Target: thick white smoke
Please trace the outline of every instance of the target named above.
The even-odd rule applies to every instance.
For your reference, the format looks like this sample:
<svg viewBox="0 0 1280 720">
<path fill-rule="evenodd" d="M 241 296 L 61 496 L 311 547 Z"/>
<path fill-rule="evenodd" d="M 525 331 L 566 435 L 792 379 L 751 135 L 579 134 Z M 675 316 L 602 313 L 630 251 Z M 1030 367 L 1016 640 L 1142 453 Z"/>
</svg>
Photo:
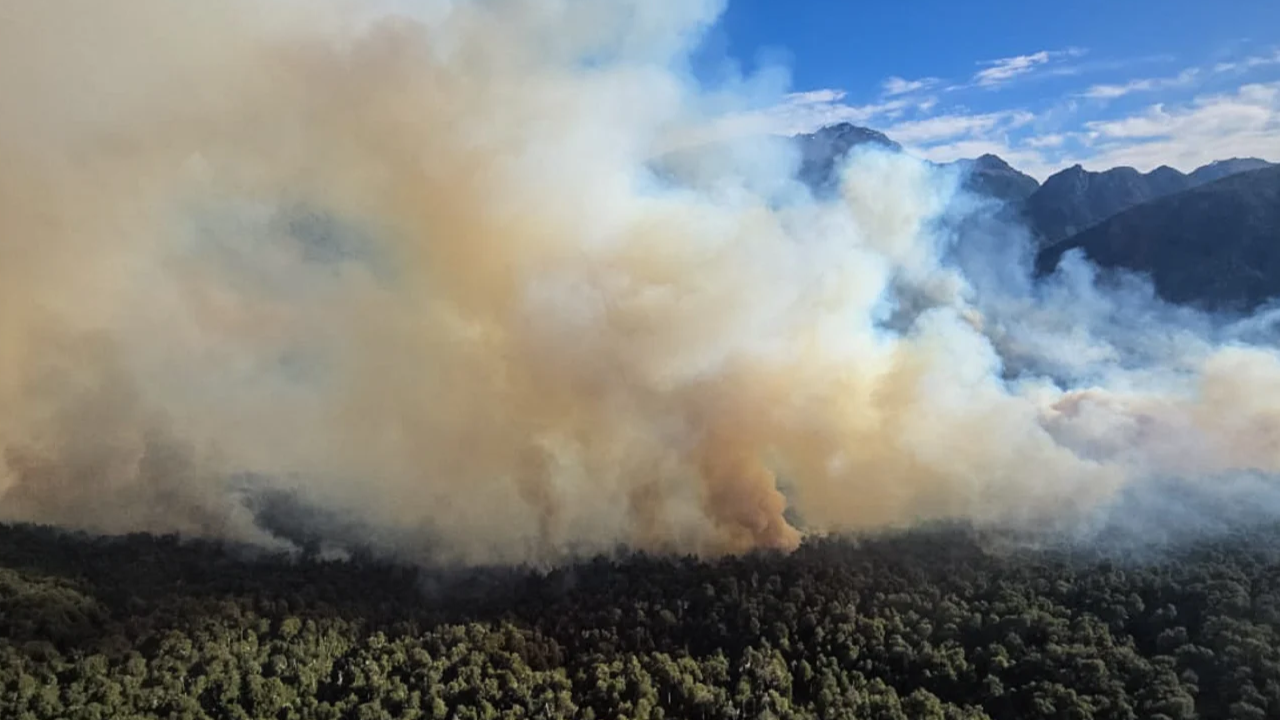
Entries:
<svg viewBox="0 0 1280 720">
<path fill-rule="evenodd" d="M 273 542 L 243 501 L 244 476 L 385 535 L 386 541 L 461 562 L 548 560 L 617 546 L 713 553 L 796 545 L 803 533 L 875 528 L 942 518 L 1036 526 L 1074 523 L 1119 492 L 1152 479 L 1276 471 L 1280 463 L 1280 360 L 1270 347 L 1222 340 L 1233 332 L 1133 293 L 1101 293 L 1080 264 L 1042 287 L 1029 284 L 1018 232 L 987 218 L 956 192 L 957 178 L 905 156 L 863 150 L 849 159 L 835 200 L 814 200 L 794 178 L 794 150 L 776 138 L 689 146 L 727 99 L 702 94 L 680 69 L 719 4 L 683 1 L 463 0 L 420 3 L 403 15 L 335 2 L 106 3 L 50 0 L 0 8 L 0 516 L 107 530 L 177 531 Z"/>
</svg>

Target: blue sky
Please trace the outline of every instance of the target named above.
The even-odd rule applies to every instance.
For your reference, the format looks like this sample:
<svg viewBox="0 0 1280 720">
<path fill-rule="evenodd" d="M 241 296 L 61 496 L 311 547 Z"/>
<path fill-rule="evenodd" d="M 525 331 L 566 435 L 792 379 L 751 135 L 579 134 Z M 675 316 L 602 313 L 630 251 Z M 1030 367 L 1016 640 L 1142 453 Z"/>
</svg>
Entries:
<svg viewBox="0 0 1280 720">
<path fill-rule="evenodd" d="M 696 65 L 699 75 L 712 82 L 736 71 L 748 75 L 783 66 L 790 72 L 788 94 L 775 94 L 743 116 L 776 132 L 803 132 L 831 122 L 847 121 L 880 129 L 919 154 L 942 162 L 992 151 L 1039 179 L 1074 162 L 1096 170 L 1123 164 L 1149 170 L 1163 163 L 1188 171 L 1213 159 L 1251 155 L 1280 162 L 1280 1 L 1090 0 L 1050 3 L 1031 0 L 918 0 L 873 3 L 831 0 L 728 0 L 727 10 L 706 39 Z"/>
</svg>

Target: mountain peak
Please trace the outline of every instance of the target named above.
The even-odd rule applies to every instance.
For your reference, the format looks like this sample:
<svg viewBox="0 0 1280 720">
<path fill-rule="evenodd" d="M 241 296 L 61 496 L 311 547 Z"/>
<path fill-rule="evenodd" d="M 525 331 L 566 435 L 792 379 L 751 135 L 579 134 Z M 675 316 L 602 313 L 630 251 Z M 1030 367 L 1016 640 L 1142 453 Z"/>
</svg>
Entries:
<svg viewBox="0 0 1280 720">
<path fill-rule="evenodd" d="M 1037 190 L 1040 184 L 1033 178 L 1015 169 L 997 155 L 986 153 L 975 159 L 958 161 L 954 164 L 966 171 L 965 187 L 982 195 L 986 195 L 1008 203 L 1020 203 Z"/>
<path fill-rule="evenodd" d="M 1077 163 L 1049 177 L 1037 192 L 1028 199 L 1029 216 L 1037 234 L 1045 244 L 1052 244 L 1081 232 L 1126 209 L 1189 188 L 1191 179 L 1171 168 L 1161 168 L 1145 174 L 1130 166 L 1115 167 L 1101 172 L 1089 172 Z"/>
<path fill-rule="evenodd" d="M 1235 157 L 1230 158 L 1214 160 L 1202 167 L 1216 167 L 1226 165 L 1255 164 L 1259 166 L 1266 166 L 1272 164 L 1267 161 L 1260 158 L 1252 157 L 1245 158 Z"/>
<path fill-rule="evenodd" d="M 1074 187 L 1079 187 L 1084 184 L 1089 173 L 1085 170 L 1081 164 L 1077 163 L 1049 175 L 1041 186 L 1042 190 L 1049 191 Z"/>
<path fill-rule="evenodd" d="M 794 139 L 798 144 L 801 155 L 801 165 L 798 176 L 805 183 L 821 192 L 831 190 L 835 178 L 836 168 L 854 147 L 865 145 L 876 145 L 900 153 L 904 148 L 879 131 L 845 122 L 823 127 L 812 133 L 796 135 Z"/>
<path fill-rule="evenodd" d="M 872 143 L 882 145 L 895 150 L 902 150 L 901 146 L 889 138 L 882 132 L 847 122 L 842 122 L 823 127 L 812 133 L 799 135 L 800 138 L 829 143 L 847 149 L 859 144 Z"/>
<path fill-rule="evenodd" d="M 1254 157 L 1244 158 L 1234 157 L 1226 159 L 1217 160 L 1196 169 L 1189 176 L 1198 184 L 1205 184 L 1242 172 L 1272 167 L 1273 163 Z"/>
<path fill-rule="evenodd" d="M 1005 160 L 997 155 L 989 153 L 985 153 L 974 160 L 974 167 L 986 170 L 1000 170 L 1005 171 L 1014 169 Z"/>
</svg>

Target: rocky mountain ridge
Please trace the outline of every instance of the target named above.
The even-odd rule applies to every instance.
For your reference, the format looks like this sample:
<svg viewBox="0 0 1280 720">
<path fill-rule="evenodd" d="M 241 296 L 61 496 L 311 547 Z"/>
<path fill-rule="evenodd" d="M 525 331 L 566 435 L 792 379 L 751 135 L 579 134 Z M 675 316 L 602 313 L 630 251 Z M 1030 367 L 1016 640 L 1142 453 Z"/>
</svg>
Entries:
<svg viewBox="0 0 1280 720">
<path fill-rule="evenodd" d="M 1274 298 L 1280 298 L 1280 165 L 1256 158 L 1233 158 L 1218 160 L 1186 173 L 1165 165 L 1144 173 L 1127 166 L 1092 172 L 1077 163 L 1054 174 L 1041 183 L 992 154 L 946 164 L 964 171 L 966 189 L 1002 202 L 1001 217 L 1024 224 L 1038 243 L 1037 273 L 1051 273 L 1065 253 L 1077 249 L 1101 268 L 1118 268 L 1149 276 L 1158 294 L 1168 301 L 1216 310 L 1249 311 Z M 855 147 L 871 143 L 901 151 L 901 146 L 882 133 L 845 123 L 796 137 L 804 160 L 799 178 L 818 190 L 830 189 L 839 160 Z"/>
<path fill-rule="evenodd" d="M 1200 306 L 1206 309 L 1247 312 L 1280 295 L 1280 164 L 1230 175 L 1126 209 L 1082 232 L 1041 249 L 1036 260 L 1038 274 L 1052 273 L 1064 254 L 1077 249 L 1101 267 L 1119 268 L 1149 275 L 1159 295 L 1170 302 Z"/>
</svg>

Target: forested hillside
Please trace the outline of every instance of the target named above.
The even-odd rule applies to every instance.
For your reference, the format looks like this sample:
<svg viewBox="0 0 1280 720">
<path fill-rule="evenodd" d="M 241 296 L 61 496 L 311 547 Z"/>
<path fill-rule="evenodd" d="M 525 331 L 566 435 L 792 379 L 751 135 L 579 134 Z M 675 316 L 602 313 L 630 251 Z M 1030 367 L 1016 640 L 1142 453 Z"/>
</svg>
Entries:
<svg viewBox="0 0 1280 720">
<path fill-rule="evenodd" d="M 629 556 L 544 573 L 507 571 L 427 572 L 394 565 L 246 556 L 215 544 L 142 536 L 97 540 L 24 525 L 0 529 L 0 718 L 562 718 L 1135 718 L 1271 718 L 1280 716 L 1280 529 L 1253 532 L 1134 560 L 1066 552 L 989 550 L 969 533 L 955 530 L 916 533 L 874 540 L 810 542 L 792 556 L 761 555 L 717 561 Z"/>
</svg>

